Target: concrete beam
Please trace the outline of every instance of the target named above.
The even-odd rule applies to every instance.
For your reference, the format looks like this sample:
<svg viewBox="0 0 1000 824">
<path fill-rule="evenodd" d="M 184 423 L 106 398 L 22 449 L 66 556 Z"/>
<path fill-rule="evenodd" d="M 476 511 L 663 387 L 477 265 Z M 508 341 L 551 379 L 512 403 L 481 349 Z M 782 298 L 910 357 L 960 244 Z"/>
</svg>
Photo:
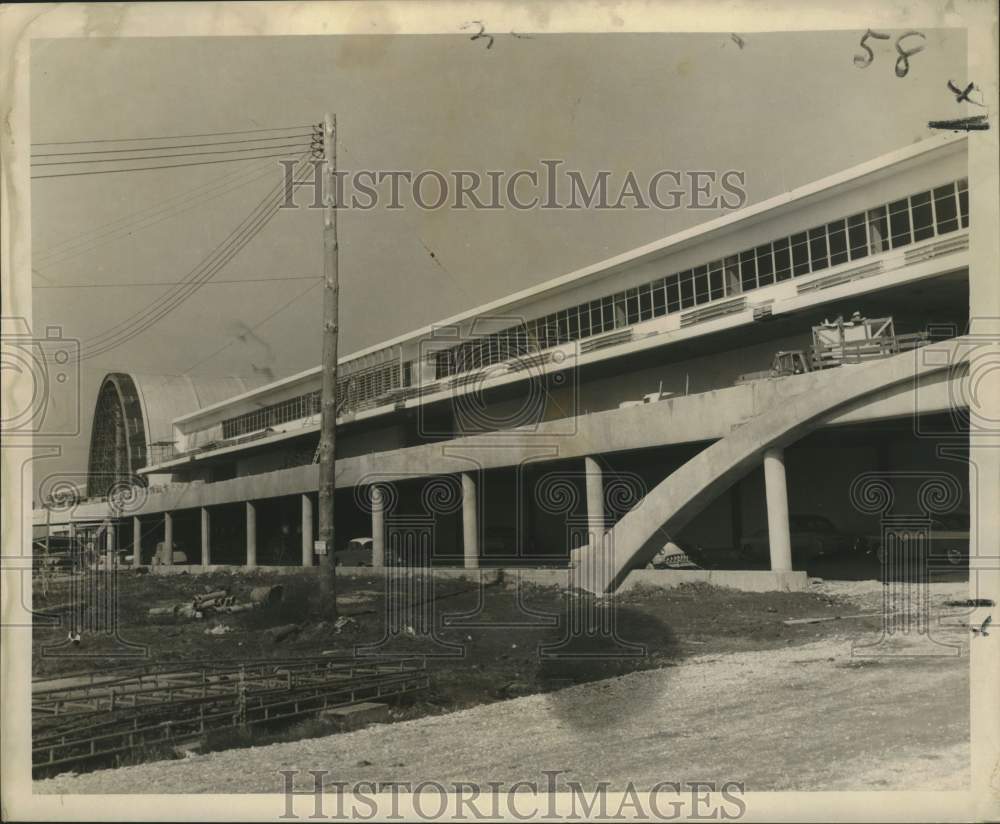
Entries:
<svg viewBox="0 0 1000 824">
<path fill-rule="evenodd" d="M 313 522 L 313 507 L 312 500 L 309 494 L 301 494 L 301 554 L 303 567 L 311 567 L 313 564 L 313 545 L 314 541 Z"/>
<path fill-rule="evenodd" d="M 463 544 L 464 564 L 466 569 L 474 569 L 479 567 L 479 545 L 477 499 L 476 481 L 471 473 L 461 473 L 463 500 Z"/>
<path fill-rule="evenodd" d="M 246 568 L 252 569 L 257 567 L 257 546 L 256 523 L 256 504 L 250 500 L 245 503 L 246 517 Z"/>
<path fill-rule="evenodd" d="M 208 507 L 201 507 L 200 513 L 201 537 L 201 566 L 206 567 L 211 566 L 211 515 Z"/>
<path fill-rule="evenodd" d="M 766 493 L 767 513 L 771 569 L 776 572 L 792 571 L 792 562 L 786 476 L 783 449 L 772 448 L 766 451 L 763 459 Z"/>
<path fill-rule="evenodd" d="M 338 460 L 338 488 L 350 487 L 375 474 L 385 481 L 460 472 L 469 465 L 466 456 L 474 448 L 482 469 L 519 465 L 536 460 L 539 447 L 557 447 L 560 459 L 664 445 L 722 438 L 756 418 L 780 416 L 789 404 L 837 390 L 837 385 L 865 366 L 808 373 L 783 380 L 763 381 L 632 407 L 579 416 L 575 421 L 576 435 L 565 438 L 565 421 L 544 422 L 532 428 L 531 437 L 517 438 L 515 429 L 504 433 L 499 444 L 495 433 L 457 438 L 444 444 L 434 443 Z M 827 410 L 822 424 L 839 424 L 949 410 L 957 400 L 967 397 L 962 378 L 951 377 L 950 364 L 919 364 L 920 392 L 913 390 L 913 353 L 898 356 L 912 368 L 907 380 L 890 379 L 859 394 L 844 398 L 839 406 Z M 205 505 L 218 505 L 313 492 L 318 488 L 318 466 L 308 465 L 198 485 L 178 484 L 161 492 L 151 492 L 135 514 L 150 514 Z M 77 517 L 107 517 L 108 503 L 84 502 L 76 510 Z"/>
<path fill-rule="evenodd" d="M 384 496 L 379 485 L 374 483 L 371 490 L 372 520 L 372 566 L 377 568 L 385 566 L 385 531 L 384 508 Z"/>
</svg>

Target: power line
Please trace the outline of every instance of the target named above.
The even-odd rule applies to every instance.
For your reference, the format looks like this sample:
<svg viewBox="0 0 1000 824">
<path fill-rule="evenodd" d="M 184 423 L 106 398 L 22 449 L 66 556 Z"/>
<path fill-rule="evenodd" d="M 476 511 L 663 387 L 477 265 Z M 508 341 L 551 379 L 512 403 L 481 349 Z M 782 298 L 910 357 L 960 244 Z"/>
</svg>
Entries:
<svg viewBox="0 0 1000 824">
<path fill-rule="evenodd" d="M 254 169 L 244 169 L 228 173 L 219 178 L 168 198 L 152 207 L 122 217 L 57 243 L 35 256 L 37 261 L 46 265 L 57 265 L 94 249 L 122 235 L 131 233 L 133 227 L 148 228 L 194 207 L 215 199 L 256 181 L 270 174 L 271 168 L 267 165 Z"/>
<path fill-rule="evenodd" d="M 315 288 L 319 284 L 318 282 L 311 285 L 288 301 L 273 312 L 251 327 L 249 331 L 255 332 L 261 326 L 282 312 L 298 300 L 303 297 Z M 193 365 L 185 370 L 182 374 L 186 375 L 199 366 L 210 360 L 233 345 L 235 342 L 235 338 L 197 362 Z"/>
<path fill-rule="evenodd" d="M 71 289 L 104 288 L 170 286 L 185 285 L 187 281 L 157 281 L 153 282 L 88 283 L 41 285 L 33 285 L 32 289 Z M 315 280 L 322 279 L 321 275 L 307 275 L 293 276 L 282 276 L 255 278 L 229 279 L 214 279 L 204 285 L 255 283 L 268 282 L 279 282 L 303 280 Z"/>
<path fill-rule="evenodd" d="M 251 213 L 202 263 L 197 266 L 183 282 L 184 286 L 155 300 L 139 315 L 119 324 L 84 342 L 85 350 L 80 356 L 80 360 L 84 360 L 119 346 L 157 322 L 195 293 L 255 237 L 278 211 L 282 193 L 283 182 L 276 185 Z M 302 167 L 293 179 L 300 175 L 304 179 L 309 167 Z M 308 153 L 304 153 L 299 159 L 304 159 Z"/>
<path fill-rule="evenodd" d="M 218 255 L 224 257 L 230 244 L 235 243 L 236 252 L 256 234 L 260 227 L 259 218 L 267 214 L 270 203 L 279 187 L 275 186 L 240 224 L 229 234 L 225 240 L 182 281 L 184 288 L 176 290 L 172 293 L 160 297 L 147 307 L 143 314 L 128 321 L 118 324 L 86 342 L 99 348 L 107 346 L 110 342 L 112 348 L 140 331 L 148 319 L 154 323 L 193 293 L 214 273 L 212 268 Z M 126 338 L 116 341 L 124 334 Z"/>
<path fill-rule="evenodd" d="M 129 142 L 165 140 L 237 135 L 279 131 L 295 131 L 301 129 L 314 129 L 316 124 L 303 124 L 299 125 L 237 131 L 227 131 L 193 134 L 147 137 L 78 139 L 70 141 L 56 141 L 31 143 L 32 146 L 70 145 L 89 143 Z"/>
<path fill-rule="evenodd" d="M 91 150 L 79 152 L 54 152 L 39 154 L 32 154 L 32 158 L 41 157 L 51 157 L 71 155 L 82 155 L 105 154 L 136 152 L 165 149 L 197 148 L 211 146 L 221 146 L 250 143 L 259 143 L 277 140 L 296 138 L 312 137 L 314 133 L 304 133 L 302 134 L 288 134 L 265 138 L 260 138 L 215 142 L 188 144 L 176 146 L 164 146 L 101 150 Z M 262 149 L 274 147 L 261 146 Z"/>
<path fill-rule="evenodd" d="M 160 165 L 127 169 L 95 170 L 79 172 L 69 172 L 44 175 L 32 175 L 31 180 L 48 179 L 62 177 L 101 174 L 106 174 L 164 169 L 183 168 L 195 166 L 244 161 L 277 157 L 287 157 L 291 152 L 281 152 L 281 153 L 262 155 L 254 157 L 243 157 L 193 162 L 178 164 Z"/>
<path fill-rule="evenodd" d="M 118 158 L 110 158 L 52 161 L 40 163 L 32 163 L 30 168 L 58 165 L 76 165 L 102 163 L 125 163 L 149 160 L 222 154 L 234 154 L 263 151 L 282 148 L 308 148 L 310 144 L 299 142 L 284 144 L 274 146 L 211 150 L 207 151 L 185 152 L 161 155 L 146 155 L 138 157 Z"/>
<path fill-rule="evenodd" d="M 257 152 L 269 149 L 288 148 L 307 148 L 308 145 L 301 142 L 286 144 L 276 146 L 233 149 L 226 149 L 159 155 L 154 155 L 126 158 L 113 158 L 53 161 L 41 163 L 31 163 L 32 168 L 56 165 L 78 165 L 82 164 L 131 162 L 160 159 L 167 159 L 180 157 L 201 156 L 217 154 L 233 154 L 251 152 Z"/>
</svg>

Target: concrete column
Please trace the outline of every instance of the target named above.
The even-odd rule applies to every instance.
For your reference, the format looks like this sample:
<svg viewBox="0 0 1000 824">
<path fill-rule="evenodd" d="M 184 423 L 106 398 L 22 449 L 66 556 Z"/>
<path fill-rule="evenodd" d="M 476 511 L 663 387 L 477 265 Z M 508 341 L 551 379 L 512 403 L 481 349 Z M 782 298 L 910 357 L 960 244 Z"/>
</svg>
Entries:
<svg viewBox="0 0 1000 824">
<path fill-rule="evenodd" d="M 141 519 L 137 516 L 132 517 L 133 538 L 132 542 L 133 562 L 134 567 L 141 565 Z"/>
<path fill-rule="evenodd" d="M 209 507 L 201 507 L 200 513 L 201 527 L 201 565 L 207 568 L 211 563 L 211 517 Z"/>
<path fill-rule="evenodd" d="M 313 565 L 313 545 L 314 541 L 313 522 L 313 506 L 311 497 L 307 494 L 301 495 L 301 546 L 302 566 L 309 567 Z"/>
<path fill-rule="evenodd" d="M 160 560 L 162 564 L 173 564 L 173 520 L 171 512 L 164 512 L 164 531 L 163 554 Z"/>
<path fill-rule="evenodd" d="M 115 566 L 116 546 L 116 529 L 114 523 L 108 523 L 106 531 L 106 568 L 109 572 Z"/>
<path fill-rule="evenodd" d="M 603 474 L 600 466 L 594 458 L 585 457 L 585 466 L 587 517 L 588 528 L 594 539 L 600 539 L 606 528 L 604 501 Z"/>
<path fill-rule="evenodd" d="M 769 449 L 764 453 L 764 465 L 771 567 L 773 571 L 792 571 L 792 563 L 786 477 L 783 449 Z"/>
<path fill-rule="evenodd" d="M 479 567 L 479 558 L 476 480 L 470 473 L 461 473 L 463 499 L 463 534 L 464 564 L 465 568 L 472 569 Z"/>
<path fill-rule="evenodd" d="M 385 567 L 385 533 L 384 510 L 384 498 L 380 485 L 374 484 L 371 491 L 372 515 L 372 567 Z"/>
<path fill-rule="evenodd" d="M 741 482 L 737 481 L 733 485 L 730 492 L 731 528 L 731 543 L 732 549 L 736 552 L 740 552 L 742 548 L 743 534 L 743 511 Z"/>
<path fill-rule="evenodd" d="M 256 508 L 253 502 L 247 501 L 245 506 L 246 508 L 246 568 L 252 569 L 257 567 L 256 522 Z"/>
</svg>

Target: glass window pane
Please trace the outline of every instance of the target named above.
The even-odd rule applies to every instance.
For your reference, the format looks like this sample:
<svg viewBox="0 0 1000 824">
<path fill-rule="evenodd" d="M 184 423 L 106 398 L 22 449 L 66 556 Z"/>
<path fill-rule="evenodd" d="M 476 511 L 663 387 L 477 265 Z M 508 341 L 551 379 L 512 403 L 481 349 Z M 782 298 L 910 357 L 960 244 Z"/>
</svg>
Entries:
<svg viewBox="0 0 1000 824">
<path fill-rule="evenodd" d="M 904 199 L 889 204 L 889 213 L 891 240 L 892 248 L 898 248 L 912 243 L 911 237 L 908 200 Z"/>
<path fill-rule="evenodd" d="M 725 295 L 723 283 L 723 275 L 722 260 L 709 263 L 710 297 L 713 301 Z"/>
<path fill-rule="evenodd" d="M 954 184 L 934 189 L 934 199 L 938 233 L 941 234 L 956 230 L 959 226 Z"/>
<path fill-rule="evenodd" d="M 694 305 L 694 294 L 693 277 L 692 272 L 689 270 L 680 274 L 681 298 L 681 308 L 685 309 Z"/>
<path fill-rule="evenodd" d="M 782 238 L 773 242 L 775 276 L 775 280 L 779 282 L 788 279 L 792 276 L 790 244 L 789 238 Z"/>
<path fill-rule="evenodd" d="M 615 328 L 623 328 L 628 325 L 627 318 L 625 292 L 616 294 L 614 299 L 615 315 Z"/>
<path fill-rule="evenodd" d="M 828 267 L 826 228 L 823 226 L 814 228 L 809 230 L 809 246 L 811 266 L 811 270 L 815 272 L 824 269 Z"/>
<path fill-rule="evenodd" d="M 709 298 L 709 292 L 708 269 L 707 265 L 698 267 L 694 271 L 694 278 L 696 303 L 700 304 L 708 302 Z"/>
<path fill-rule="evenodd" d="M 667 311 L 666 305 L 665 278 L 654 282 L 652 289 L 653 307 L 653 313 L 654 317 L 659 317 L 665 315 Z"/>
<path fill-rule="evenodd" d="M 831 265 L 837 265 L 846 262 L 848 259 L 846 225 L 844 219 L 827 224 L 827 231 Z"/>
<path fill-rule="evenodd" d="M 913 235 L 915 242 L 934 236 L 934 231 L 930 192 L 923 192 L 910 197 L 913 221 Z"/>
<path fill-rule="evenodd" d="M 883 206 L 868 212 L 868 221 L 869 237 L 871 254 L 878 254 L 889 250 L 889 242 L 888 225 L 886 211 L 886 207 Z"/>
<path fill-rule="evenodd" d="M 639 317 L 640 321 L 650 320 L 653 316 L 652 301 L 652 292 L 650 284 L 645 284 L 639 287 Z"/>
<path fill-rule="evenodd" d="M 867 256 L 868 252 L 867 236 L 865 222 L 865 213 L 860 213 L 847 218 L 848 234 L 851 260 L 862 258 Z"/>
<path fill-rule="evenodd" d="M 578 309 L 574 307 L 574 308 L 567 311 L 568 321 L 568 332 L 569 340 L 573 341 L 578 340 L 580 336 L 579 321 L 579 316 Z"/>
<path fill-rule="evenodd" d="M 668 312 L 671 313 L 678 311 L 680 308 L 680 298 L 679 275 L 672 275 L 666 278 L 667 306 Z"/>
<path fill-rule="evenodd" d="M 957 182 L 957 186 L 960 208 L 961 222 L 961 226 L 966 229 L 969 225 L 969 212 L 968 189 L 967 179 L 962 178 Z"/>
<path fill-rule="evenodd" d="M 606 332 L 614 329 L 615 323 L 614 301 L 612 297 L 608 296 L 601 299 L 602 307 L 602 330 Z"/>
<path fill-rule="evenodd" d="M 756 254 L 758 285 L 763 286 L 768 285 L 774 282 L 773 258 L 770 244 L 760 246 L 756 248 Z"/>
<path fill-rule="evenodd" d="M 629 325 L 637 323 L 639 319 L 639 311 L 638 288 L 632 288 L 627 291 L 627 321 Z"/>
<path fill-rule="evenodd" d="M 793 263 L 793 272 L 794 276 L 800 276 L 809 273 L 809 256 L 807 236 L 806 233 L 800 233 L 790 237 Z"/>
<path fill-rule="evenodd" d="M 742 285 L 739 270 L 739 264 L 738 257 L 734 255 L 726 258 L 724 264 L 724 275 L 726 291 L 727 295 L 739 294 L 742 290 Z"/>
<path fill-rule="evenodd" d="M 754 290 L 757 286 L 756 277 L 755 256 L 753 250 L 739 253 L 739 257 L 742 291 Z"/>
</svg>

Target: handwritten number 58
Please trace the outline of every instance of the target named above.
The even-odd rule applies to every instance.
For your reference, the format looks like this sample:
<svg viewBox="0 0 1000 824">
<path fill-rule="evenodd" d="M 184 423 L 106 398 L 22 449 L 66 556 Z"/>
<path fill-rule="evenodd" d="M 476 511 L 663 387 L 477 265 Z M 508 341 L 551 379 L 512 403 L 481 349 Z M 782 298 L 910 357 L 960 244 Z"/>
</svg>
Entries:
<svg viewBox="0 0 1000 824">
<path fill-rule="evenodd" d="M 909 73 L 909 57 L 924 50 L 925 46 L 923 43 L 905 49 L 902 42 L 908 38 L 917 37 L 926 40 L 925 34 L 915 31 L 909 31 L 896 38 L 895 46 L 898 56 L 895 65 L 895 75 L 901 79 Z M 866 54 L 855 54 L 853 60 L 855 65 L 860 68 L 866 68 L 871 65 L 874 60 L 874 54 L 867 42 L 870 38 L 877 40 L 889 40 L 891 36 L 887 33 L 878 32 L 868 29 L 861 39 L 859 44 Z"/>
</svg>

